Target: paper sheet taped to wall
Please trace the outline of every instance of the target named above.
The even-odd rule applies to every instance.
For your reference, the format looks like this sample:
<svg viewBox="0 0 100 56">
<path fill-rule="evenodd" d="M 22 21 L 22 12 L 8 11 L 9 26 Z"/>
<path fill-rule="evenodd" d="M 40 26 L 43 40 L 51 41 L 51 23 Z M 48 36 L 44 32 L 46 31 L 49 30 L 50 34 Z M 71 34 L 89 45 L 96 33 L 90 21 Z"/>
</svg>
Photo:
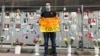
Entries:
<svg viewBox="0 0 100 56">
<path fill-rule="evenodd" d="M 59 31 L 59 21 L 58 17 L 49 18 L 45 18 L 41 17 L 39 20 L 40 26 L 40 31 L 43 32 L 55 32 Z"/>
</svg>

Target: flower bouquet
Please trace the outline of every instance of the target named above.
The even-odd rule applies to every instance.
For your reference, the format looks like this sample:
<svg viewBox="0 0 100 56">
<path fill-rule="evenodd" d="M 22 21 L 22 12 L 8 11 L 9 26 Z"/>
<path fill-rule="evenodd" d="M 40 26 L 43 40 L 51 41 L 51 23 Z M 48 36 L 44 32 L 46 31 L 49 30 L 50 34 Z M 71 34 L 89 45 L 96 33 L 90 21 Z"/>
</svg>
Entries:
<svg viewBox="0 0 100 56">
<path fill-rule="evenodd" d="M 67 38 L 64 38 L 64 41 L 68 49 L 68 56 L 71 56 L 71 47 L 75 39 L 74 37 L 71 37 L 69 41 L 68 40 Z"/>
<path fill-rule="evenodd" d="M 95 52 L 95 56 L 99 56 L 99 49 L 100 43 L 100 39 L 92 39 L 92 44 L 93 42 Z"/>
<path fill-rule="evenodd" d="M 40 43 L 44 40 L 40 37 L 37 37 L 33 39 L 33 43 L 38 44 L 36 43 Z"/>
<path fill-rule="evenodd" d="M 39 43 L 43 42 L 42 41 L 42 37 L 41 39 L 40 35 L 37 35 L 33 40 L 33 41 L 35 44 L 35 54 L 33 55 L 40 55 L 39 52 Z"/>
<path fill-rule="evenodd" d="M 92 39 L 92 42 L 94 46 L 98 46 L 97 41 L 96 39 Z"/>
<path fill-rule="evenodd" d="M 98 45 L 100 48 L 100 39 L 98 39 Z"/>
<path fill-rule="evenodd" d="M 17 41 L 15 41 L 10 45 L 14 46 L 19 45 L 19 46 L 23 46 L 25 44 L 17 39 L 15 40 Z"/>
<path fill-rule="evenodd" d="M 89 32 L 88 33 L 87 32 L 85 36 L 91 41 L 94 46 L 95 54 L 95 56 L 99 56 L 99 50 L 100 40 L 99 39 L 95 39 L 92 37 L 94 37 L 93 33 Z"/>
<path fill-rule="evenodd" d="M 70 39 L 67 39 L 65 36 L 64 41 L 66 45 L 67 46 L 71 46 L 73 43 L 75 39 L 74 37 L 70 37 Z"/>
<path fill-rule="evenodd" d="M 68 45 L 68 40 L 65 36 L 64 41 L 67 47 Z"/>
<path fill-rule="evenodd" d="M 72 45 L 75 39 L 74 37 L 71 37 L 70 41 L 70 45 Z"/>
<path fill-rule="evenodd" d="M 25 44 L 21 41 L 18 40 L 20 39 L 15 39 L 17 40 L 10 44 L 13 46 L 15 46 L 15 54 L 20 54 L 21 52 L 21 47 Z"/>
</svg>

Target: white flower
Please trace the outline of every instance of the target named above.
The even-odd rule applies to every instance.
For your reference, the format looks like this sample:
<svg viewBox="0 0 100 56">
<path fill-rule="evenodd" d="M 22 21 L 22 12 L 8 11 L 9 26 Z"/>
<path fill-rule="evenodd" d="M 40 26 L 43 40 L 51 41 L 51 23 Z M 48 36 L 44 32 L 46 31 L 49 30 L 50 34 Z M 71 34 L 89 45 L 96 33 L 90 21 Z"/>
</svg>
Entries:
<svg viewBox="0 0 100 56">
<path fill-rule="evenodd" d="M 67 21 L 70 23 L 71 23 L 71 20 Z"/>
<path fill-rule="evenodd" d="M 72 45 L 75 39 L 75 37 L 71 37 L 70 44 L 71 45 Z"/>
<path fill-rule="evenodd" d="M 77 29 L 77 25 L 76 24 L 72 24 L 71 27 L 72 30 L 76 30 Z"/>
<path fill-rule="evenodd" d="M 96 46 L 98 46 L 97 41 L 97 39 L 92 39 L 93 44 Z"/>
<path fill-rule="evenodd" d="M 100 42 L 100 39 L 97 39 L 98 42 Z"/>
<path fill-rule="evenodd" d="M 5 38 L 7 38 L 3 35 L 0 37 Z"/>
<path fill-rule="evenodd" d="M 71 12 L 71 16 L 74 17 L 78 16 L 77 15 L 77 13 L 75 12 Z"/>
<path fill-rule="evenodd" d="M 75 37 L 71 37 L 71 39 L 75 40 Z"/>
<path fill-rule="evenodd" d="M 91 40 L 97 42 L 97 39 L 93 39 Z"/>
</svg>

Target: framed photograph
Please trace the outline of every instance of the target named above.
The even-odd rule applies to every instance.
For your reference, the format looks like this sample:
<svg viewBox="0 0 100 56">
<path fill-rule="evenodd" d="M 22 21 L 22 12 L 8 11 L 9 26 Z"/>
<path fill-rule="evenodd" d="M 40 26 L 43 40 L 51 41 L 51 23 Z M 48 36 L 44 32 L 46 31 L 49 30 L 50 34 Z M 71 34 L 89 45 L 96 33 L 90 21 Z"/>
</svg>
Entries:
<svg viewBox="0 0 100 56">
<path fill-rule="evenodd" d="M 91 25 L 96 25 L 96 20 L 97 19 L 93 18 L 91 20 Z"/>
<path fill-rule="evenodd" d="M 13 12 L 10 13 L 10 18 L 15 18 L 15 15 L 17 15 Z"/>
<path fill-rule="evenodd" d="M 69 13 L 68 12 L 64 12 L 64 19 L 69 19 Z"/>
<path fill-rule="evenodd" d="M 16 19 L 21 19 L 21 13 L 20 9 L 17 9 L 16 12 Z"/>
<path fill-rule="evenodd" d="M 15 29 L 15 25 L 13 24 L 9 24 L 9 28 L 10 30 Z"/>
<path fill-rule="evenodd" d="M 28 22 L 28 18 L 24 18 L 24 23 L 27 23 Z"/>
<path fill-rule="evenodd" d="M 4 30 L 9 30 L 9 24 L 4 24 Z"/>
<path fill-rule="evenodd" d="M 67 24 L 64 24 L 64 31 L 69 31 L 68 26 Z"/>
<path fill-rule="evenodd" d="M 16 19 L 15 22 L 19 24 L 21 23 L 21 20 L 20 19 Z"/>
<path fill-rule="evenodd" d="M 16 31 L 20 31 L 21 25 L 22 24 L 16 24 Z"/>
<path fill-rule="evenodd" d="M 10 21 L 12 23 L 16 22 L 15 21 L 15 18 L 11 18 Z"/>
<path fill-rule="evenodd" d="M 16 13 L 16 19 L 21 19 L 21 13 Z"/>
<path fill-rule="evenodd" d="M 24 18 L 23 21 L 22 25 L 27 25 L 28 21 L 28 18 Z"/>
<path fill-rule="evenodd" d="M 77 25 L 75 24 L 71 24 L 71 30 L 76 31 L 77 29 Z"/>
<path fill-rule="evenodd" d="M 5 19 L 10 19 L 10 14 L 11 13 L 7 12 L 5 14 Z"/>
<path fill-rule="evenodd" d="M 89 18 L 87 12 L 84 12 L 83 20 L 84 19 L 88 19 Z"/>
<path fill-rule="evenodd" d="M 33 31 L 35 26 L 33 25 L 35 24 L 29 24 L 29 31 Z"/>
<path fill-rule="evenodd" d="M 83 31 L 88 31 L 88 26 L 85 24 L 83 24 Z"/>
<path fill-rule="evenodd" d="M 29 14 L 29 19 L 34 19 L 34 14 L 35 13 L 31 12 Z"/>
</svg>

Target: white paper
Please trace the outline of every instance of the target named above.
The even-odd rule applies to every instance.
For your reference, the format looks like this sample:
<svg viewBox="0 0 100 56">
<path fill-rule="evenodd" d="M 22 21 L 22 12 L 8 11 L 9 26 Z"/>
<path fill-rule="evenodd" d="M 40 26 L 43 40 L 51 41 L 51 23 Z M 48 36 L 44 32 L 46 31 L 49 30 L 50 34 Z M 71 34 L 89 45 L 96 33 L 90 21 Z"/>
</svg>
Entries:
<svg viewBox="0 0 100 56">
<path fill-rule="evenodd" d="M 39 23 L 36 23 L 36 25 L 39 25 Z"/>
<path fill-rule="evenodd" d="M 12 11 L 10 15 L 11 19 L 13 17 L 15 17 L 15 13 L 13 12 Z"/>
<path fill-rule="evenodd" d="M 64 29 L 64 31 L 70 31 L 68 29 Z"/>
<path fill-rule="evenodd" d="M 69 19 L 69 16 L 68 18 L 69 13 L 68 12 L 64 12 L 64 19 Z"/>
<path fill-rule="evenodd" d="M 5 19 L 9 19 L 11 17 L 9 16 L 5 16 Z"/>
<path fill-rule="evenodd" d="M 69 17 L 64 17 L 64 19 L 69 19 Z"/>
<path fill-rule="evenodd" d="M 77 15 L 77 13 L 75 12 L 71 12 L 71 17 L 76 17 Z"/>
<path fill-rule="evenodd" d="M 86 15 L 85 14 L 83 18 L 85 19 L 88 19 L 88 16 Z"/>
<path fill-rule="evenodd" d="M 20 16 L 16 16 L 16 19 L 20 19 L 21 17 Z"/>
<path fill-rule="evenodd" d="M 84 28 L 83 31 L 88 31 L 88 29 Z"/>
<path fill-rule="evenodd" d="M 96 25 L 96 23 L 95 22 L 91 22 L 91 25 Z"/>
<path fill-rule="evenodd" d="M 21 46 L 16 46 L 15 49 L 15 54 L 21 54 Z"/>
<path fill-rule="evenodd" d="M 4 28 L 4 30 L 9 30 L 9 28 Z"/>
<path fill-rule="evenodd" d="M 35 15 L 39 17 L 40 17 L 40 14 Z"/>
<path fill-rule="evenodd" d="M 9 34 L 7 37 L 7 40 L 9 40 Z"/>
<path fill-rule="evenodd" d="M 27 25 L 27 23 L 22 23 L 22 25 Z"/>
<path fill-rule="evenodd" d="M 18 28 L 16 28 L 16 31 L 20 31 L 20 29 Z"/>
<path fill-rule="evenodd" d="M 77 29 L 77 25 L 76 24 L 72 24 L 71 27 L 72 30 L 76 30 Z"/>
<path fill-rule="evenodd" d="M 67 21 L 70 23 L 71 23 L 71 20 Z"/>
<path fill-rule="evenodd" d="M 34 17 L 29 17 L 29 19 L 34 19 Z"/>
<path fill-rule="evenodd" d="M 99 55 L 99 47 L 95 46 L 94 48 L 95 54 L 95 56 Z"/>
</svg>

